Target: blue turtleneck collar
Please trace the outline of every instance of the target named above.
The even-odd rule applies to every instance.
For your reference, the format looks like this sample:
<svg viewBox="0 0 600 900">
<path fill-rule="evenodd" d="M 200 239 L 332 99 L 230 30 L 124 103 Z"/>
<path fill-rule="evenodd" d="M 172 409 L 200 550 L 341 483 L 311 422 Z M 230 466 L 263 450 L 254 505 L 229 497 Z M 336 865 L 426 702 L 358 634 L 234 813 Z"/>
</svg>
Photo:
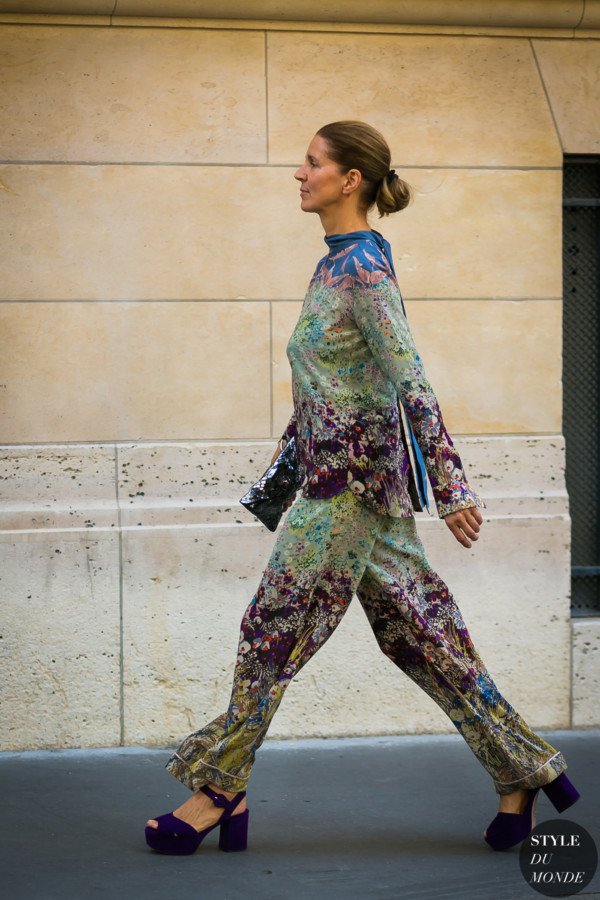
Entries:
<svg viewBox="0 0 600 900">
<path fill-rule="evenodd" d="M 339 251 L 357 241 L 365 241 L 375 243 L 383 252 L 386 257 L 394 276 L 396 275 L 392 258 L 391 246 L 379 231 L 372 229 L 370 230 L 360 230 L 343 234 L 325 235 L 324 239 L 331 251 Z"/>
</svg>

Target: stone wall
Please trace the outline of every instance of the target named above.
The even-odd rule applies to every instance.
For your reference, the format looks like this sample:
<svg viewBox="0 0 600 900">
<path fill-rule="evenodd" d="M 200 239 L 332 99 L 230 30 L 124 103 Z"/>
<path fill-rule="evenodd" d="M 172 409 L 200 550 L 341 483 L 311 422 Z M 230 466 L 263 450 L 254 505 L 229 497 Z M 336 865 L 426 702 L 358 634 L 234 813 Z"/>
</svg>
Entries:
<svg viewBox="0 0 600 900">
<path fill-rule="evenodd" d="M 291 411 L 290 372 L 284 350 L 316 261 L 326 252 L 319 220 L 301 213 L 293 174 L 318 126 L 338 118 L 365 118 L 389 139 L 395 170 L 414 187 L 415 201 L 400 215 L 371 223 L 390 239 L 412 331 L 472 484 L 488 502 L 481 539 L 470 551 L 458 545 L 442 521 L 419 514 L 419 527 L 433 564 L 447 581 L 500 688 L 535 727 L 599 724 L 583 687 L 571 702 L 570 535 L 561 416 L 562 154 L 600 152 L 600 31 L 574 37 L 567 30 L 464 27 L 459 32 L 341 23 L 126 19 L 15 14 L 4 3 L 0 26 L 5 82 L 0 99 L 2 253 L 0 416 L 2 442 L 2 667 L 5 749 L 173 742 L 226 708 L 241 615 L 254 592 L 275 537 L 243 511 L 238 498 L 266 466 Z M 356 600 L 335 635 L 290 686 L 269 733 L 272 737 L 440 731 L 452 728 L 439 710 L 381 655 Z M 575 656 L 593 670 L 579 684 L 594 682 L 598 653 Z"/>
</svg>

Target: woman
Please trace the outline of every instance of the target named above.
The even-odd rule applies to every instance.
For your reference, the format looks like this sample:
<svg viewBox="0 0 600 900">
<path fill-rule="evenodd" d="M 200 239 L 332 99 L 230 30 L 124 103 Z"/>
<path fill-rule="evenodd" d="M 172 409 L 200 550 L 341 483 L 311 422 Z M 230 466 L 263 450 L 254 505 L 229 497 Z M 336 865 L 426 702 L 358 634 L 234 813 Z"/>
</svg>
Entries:
<svg viewBox="0 0 600 900">
<path fill-rule="evenodd" d="M 469 549 L 479 537 L 484 503 L 469 485 L 409 331 L 387 241 L 367 223 L 367 214 L 375 204 L 381 217 L 405 208 L 412 197 L 410 189 L 390 167 L 390 150 L 381 133 L 363 122 L 341 121 L 319 128 L 295 177 L 300 182 L 301 210 L 319 214 L 329 251 L 318 263 L 287 350 L 292 369 L 294 411 L 271 461 L 294 436 L 303 483 L 301 497 L 284 520 L 256 593 L 243 615 L 229 710 L 184 740 L 165 767 L 195 794 L 174 811 L 147 822 L 148 845 L 164 853 L 192 853 L 210 830 L 220 825 L 220 847 L 225 850 L 246 849 L 248 820 L 246 789 L 255 757 L 290 680 L 336 629 L 355 592 L 383 652 L 439 703 L 490 775 L 499 798 L 499 812 L 484 834 L 491 847 L 504 850 L 522 841 L 533 827 L 537 794 L 542 787 L 560 812 L 580 796 L 565 776 L 564 756 L 534 733 L 501 695 L 475 649 L 451 592 L 427 561 L 413 515 L 415 482 L 399 402 L 416 437 L 440 515 L 458 542 Z"/>
</svg>

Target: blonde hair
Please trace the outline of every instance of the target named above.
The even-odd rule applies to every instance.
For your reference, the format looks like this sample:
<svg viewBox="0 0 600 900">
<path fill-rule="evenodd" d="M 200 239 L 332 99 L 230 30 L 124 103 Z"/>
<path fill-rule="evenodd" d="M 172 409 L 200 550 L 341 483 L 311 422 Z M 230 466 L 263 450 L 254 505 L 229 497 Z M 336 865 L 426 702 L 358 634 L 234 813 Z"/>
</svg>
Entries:
<svg viewBox="0 0 600 900">
<path fill-rule="evenodd" d="M 328 154 L 344 173 L 353 168 L 358 169 L 362 174 L 361 193 L 362 206 L 367 213 L 375 204 L 379 212 L 379 218 L 404 209 L 412 199 L 412 191 L 409 185 L 394 172 L 389 176 L 391 157 L 389 145 L 381 133 L 371 125 L 357 120 L 341 120 L 321 127 L 316 133 L 328 143 Z"/>
</svg>

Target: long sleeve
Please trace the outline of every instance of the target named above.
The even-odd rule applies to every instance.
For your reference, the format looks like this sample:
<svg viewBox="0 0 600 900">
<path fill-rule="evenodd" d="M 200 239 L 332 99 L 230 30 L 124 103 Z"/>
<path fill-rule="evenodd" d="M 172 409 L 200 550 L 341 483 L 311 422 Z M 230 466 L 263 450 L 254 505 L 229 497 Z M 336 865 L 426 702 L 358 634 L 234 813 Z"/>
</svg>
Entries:
<svg viewBox="0 0 600 900">
<path fill-rule="evenodd" d="M 352 307 L 354 320 L 380 368 L 392 383 L 413 429 L 423 455 L 439 516 L 443 517 L 456 510 L 487 505 L 468 484 L 461 460 L 445 427 L 440 409 L 432 387 L 427 378 L 402 307 L 397 285 L 381 270 L 368 271 L 359 266 L 352 289 Z"/>
<path fill-rule="evenodd" d="M 285 445 L 289 442 L 291 438 L 296 436 L 296 425 L 297 425 L 295 412 L 292 412 L 290 419 L 280 439 L 281 440 L 285 441 Z"/>
</svg>

